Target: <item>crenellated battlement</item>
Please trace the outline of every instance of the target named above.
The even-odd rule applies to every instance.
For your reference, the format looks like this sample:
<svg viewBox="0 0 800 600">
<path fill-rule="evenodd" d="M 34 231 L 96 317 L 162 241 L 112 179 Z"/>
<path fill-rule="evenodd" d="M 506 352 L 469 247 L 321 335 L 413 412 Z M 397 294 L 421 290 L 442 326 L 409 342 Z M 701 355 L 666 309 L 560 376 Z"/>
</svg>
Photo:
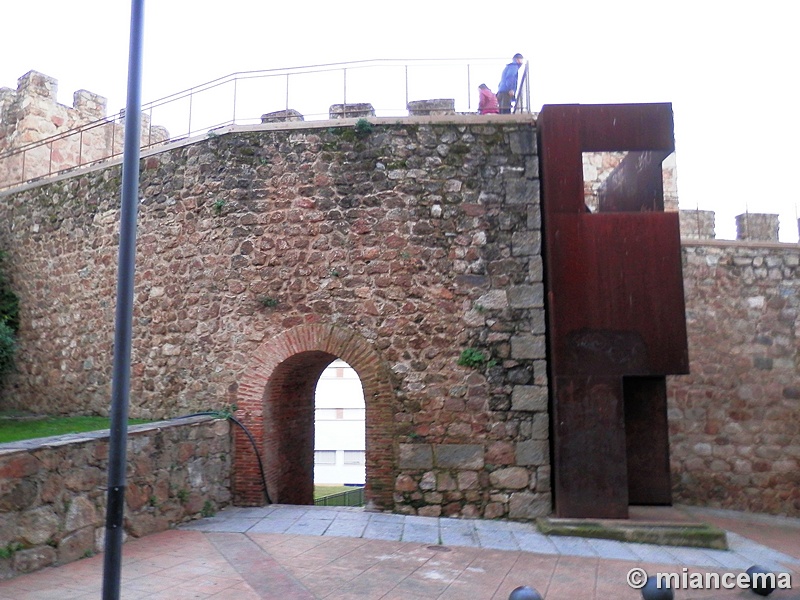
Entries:
<svg viewBox="0 0 800 600">
<path fill-rule="evenodd" d="M 58 103 L 58 84 L 57 79 L 36 71 L 30 71 L 18 79 L 17 89 L 0 88 L 0 187 L 34 179 L 122 154 L 124 131 L 124 118 L 120 114 L 107 117 L 107 98 L 84 89 L 74 92 L 72 107 Z M 143 142 L 149 144 L 167 140 L 170 136 L 165 128 L 152 126 L 149 115 L 142 113 Z"/>
<path fill-rule="evenodd" d="M 57 103 L 58 83 L 56 79 L 36 71 L 30 71 L 18 79 L 17 90 L 0 87 L 0 151 L 17 148 L 105 117 L 107 105 L 107 98 L 86 90 L 79 90 L 74 93 L 72 107 Z"/>
</svg>

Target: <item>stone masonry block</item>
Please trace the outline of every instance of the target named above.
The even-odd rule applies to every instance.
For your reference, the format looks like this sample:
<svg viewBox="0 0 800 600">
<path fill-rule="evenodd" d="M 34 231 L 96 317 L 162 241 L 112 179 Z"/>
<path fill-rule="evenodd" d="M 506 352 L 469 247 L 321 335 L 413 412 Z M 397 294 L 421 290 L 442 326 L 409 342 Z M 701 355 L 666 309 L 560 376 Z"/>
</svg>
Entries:
<svg viewBox="0 0 800 600">
<path fill-rule="evenodd" d="M 531 440 L 520 442 L 516 445 L 516 465 L 527 466 L 533 465 L 538 466 L 549 465 L 549 442 L 546 438 L 542 440 Z"/>
<path fill-rule="evenodd" d="M 537 230 L 541 229 L 541 207 L 539 202 L 530 204 L 527 208 L 527 228 L 531 230 Z"/>
<path fill-rule="evenodd" d="M 526 176 L 531 179 L 539 177 L 539 161 L 538 156 L 528 156 L 525 160 L 525 168 Z"/>
<path fill-rule="evenodd" d="M 84 497 L 77 497 L 71 503 L 67 513 L 64 529 L 67 532 L 71 532 L 98 524 L 98 517 L 93 503 L 88 499 Z"/>
<path fill-rule="evenodd" d="M 16 552 L 13 557 L 13 562 L 14 570 L 20 573 L 26 573 L 38 570 L 54 564 L 57 559 L 56 550 L 48 545 L 27 549 Z"/>
<path fill-rule="evenodd" d="M 22 513 L 20 520 L 20 529 L 25 540 L 29 544 L 33 546 L 43 544 L 48 540 L 53 538 L 59 532 L 59 518 L 51 506 L 41 506 L 32 510 Z"/>
<path fill-rule="evenodd" d="M 545 313 L 542 307 L 542 310 L 534 311 L 531 315 L 531 333 L 544 335 L 546 332 L 546 328 Z"/>
<path fill-rule="evenodd" d="M 509 178 L 505 181 L 506 193 L 506 204 L 522 204 L 538 202 L 539 198 L 539 180 L 520 177 Z"/>
<path fill-rule="evenodd" d="M 503 309 L 508 307 L 508 296 L 506 290 L 492 290 L 482 295 L 475 303 L 486 309 Z"/>
<path fill-rule="evenodd" d="M 429 469 L 433 467 L 433 455 L 431 446 L 428 444 L 399 444 L 399 458 L 398 465 L 400 469 Z"/>
<path fill-rule="evenodd" d="M 537 285 L 521 285 L 510 287 L 507 292 L 509 304 L 512 308 L 535 308 L 544 306 L 544 287 L 541 283 Z"/>
<path fill-rule="evenodd" d="M 551 502 L 549 494 L 535 494 L 527 492 L 519 492 L 511 495 L 509 503 L 509 518 L 514 519 L 532 519 L 548 515 L 551 511 Z"/>
<path fill-rule="evenodd" d="M 474 470 L 483 468 L 484 464 L 484 449 L 482 445 L 468 444 L 442 444 L 434 446 L 435 464 L 441 468 L 449 468 L 469 470 Z"/>
<path fill-rule="evenodd" d="M 528 335 L 524 334 L 511 337 L 511 358 L 516 359 L 546 359 L 545 340 L 544 335 Z"/>
<path fill-rule="evenodd" d="M 517 411 L 538 411 L 543 412 L 547 410 L 548 400 L 547 390 L 544 386 L 528 385 L 518 385 L 513 388 L 511 409 Z"/>
<path fill-rule="evenodd" d="M 493 487 L 500 489 L 523 489 L 528 486 L 530 479 L 530 475 L 527 469 L 520 467 L 510 467 L 495 471 L 490 474 L 490 482 Z"/>
<path fill-rule="evenodd" d="M 512 256 L 539 256 L 541 249 L 541 236 L 539 231 L 517 231 L 512 234 Z"/>
<path fill-rule="evenodd" d="M 525 129 L 509 134 L 509 142 L 512 153 L 517 154 L 532 155 L 537 153 L 537 143 L 535 131 L 532 129 Z"/>
</svg>

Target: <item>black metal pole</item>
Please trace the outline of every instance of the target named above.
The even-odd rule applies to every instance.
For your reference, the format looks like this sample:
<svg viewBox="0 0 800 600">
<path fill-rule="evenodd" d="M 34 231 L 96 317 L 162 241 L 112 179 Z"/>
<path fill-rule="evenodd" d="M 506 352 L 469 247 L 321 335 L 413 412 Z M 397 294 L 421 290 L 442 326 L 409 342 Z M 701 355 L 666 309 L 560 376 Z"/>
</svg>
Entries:
<svg viewBox="0 0 800 600">
<path fill-rule="evenodd" d="M 144 0 L 132 0 L 131 7 L 130 40 L 122 174 L 117 296 L 113 366 L 111 413 L 103 584 L 103 600 L 118 600 L 120 596 L 120 585 L 126 465 L 128 404 L 129 404 L 133 298 L 134 294 L 135 252 L 138 200 L 141 123 L 141 84 Z"/>
</svg>

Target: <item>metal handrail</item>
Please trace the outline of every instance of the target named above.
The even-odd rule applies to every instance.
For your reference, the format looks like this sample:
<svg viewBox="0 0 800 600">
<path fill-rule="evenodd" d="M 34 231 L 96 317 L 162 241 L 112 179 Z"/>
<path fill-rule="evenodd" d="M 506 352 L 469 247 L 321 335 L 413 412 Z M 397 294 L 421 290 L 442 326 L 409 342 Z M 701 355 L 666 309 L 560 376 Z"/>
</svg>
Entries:
<svg viewBox="0 0 800 600">
<path fill-rule="evenodd" d="M 513 113 L 531 112 L 530 97 L 529 70 L 529 64 L 526 60 L 522 76 L 520 79 L 518 87 L 516 91 L 514 108 Z"/>
<path fill-rule="evenodd" d="M 142 148 L 187 138 L 218 128 L 231 125 L 259 123 L 264 110 L 253 111 L 257 102 L 245 89 L 250 84 L 267 86 L 284 79 L 282 108 L 289 110 L 294 102 L 305 101 L 311 93 L 323 104 L 326 98 L 346 104 L 358 94 L 358 79 L 364 75 L 383 70 L 383 76 L 372 77 L 368 86 L 361 87 L 380 96 L 379 103 L 373 105 L 377 116 L 402 116 L 411 98 L 411 81 L 425 69 L 440 69 L 439 77 L 443 79 L 445 73 L 451 85 L 445 86 L 448 96 L 455 99 L 457 112 L 474 112 L 473 81 L 494 76 L 500 71 L 504 59 L 494 58 L 467 59 L 384 59 L 335 63 L 232 73 L 174 93 L 143 105 L 141 111 L 149 117 L 149 126 L 142 133 Z M 122 135 L 124 110 L 114 115 L 101 118 L 64 132 L 0 153 L 0 166 L 21 154 L 18 179 L 0 183 L 0 189 L 48 177 L 82 166 L 96 164 L 122 155 Z M 84 150 L 89 147 L 95 153 L 98 149 L 84 141 L 86 136 L 103 127 L 110 127 L 111 145 L 98 158 L 86 158 Z M 77 162 L 68 166 L 55 167 L 53 157 L 54 148 L 59 142 L 76 145 Z M 26 177 L 26 169 L 31 172 L 25 156 L 46 146 L 49 154 L 47 169 L 40 169 L 36 175 Z M 530 100 L 527 85 L 527 62 L 514 112 L 530 112 Z M 341 72 L 341 91 L 327 89 L 319 80 Z M 393 96 L 384 91 L 399 80 L 392 71 L 402 69 L 403 90 Z M 427 83 L 418 87 L 432 90 L 444 87 L 432 77 Z M 306 112 L 305 117 L 318 117 L 329 118 L 328 112 Z M 263 103 L 277 105 L 275 94 L 268 94 Z M 157 128 L 169 130 L 170 134 L 167 140 L 157 135 Z M 229 98 L 215 99 L 217 95 L 230 93 L 226 86 L 233 87 Z M 304 77 L 318 80 L 303 88 Z M 403 108 L 396 108 L 397 96 L 402 96 Z M 203 117 L 200 103 L 210 104 Z M 380 87 L 370 83 L 376 80 L 381 82 Z M 303 89 L 311 90 L 305 96 Z"/>
</svg>

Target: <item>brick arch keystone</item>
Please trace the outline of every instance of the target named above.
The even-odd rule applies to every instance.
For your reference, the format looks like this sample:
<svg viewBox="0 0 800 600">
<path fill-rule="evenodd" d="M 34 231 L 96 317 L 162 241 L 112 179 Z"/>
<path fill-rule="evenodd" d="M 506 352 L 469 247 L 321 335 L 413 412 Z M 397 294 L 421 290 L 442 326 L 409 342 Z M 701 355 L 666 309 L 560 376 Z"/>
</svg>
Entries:
<svg viewBox="0 0 800 600">
<path fill-rule="evenodd" d="M 344 326 L 314 323 L 296 326 L 263 343 L 255 352 L 238 385 L 236 418 L 248 429 L 261 452 L 271 501 L 285 503 L 310 503 L 308 493 L 309 469 L 313 469 L 313 455 L 301 450 L 296 454 L 297 446 L 308 447 L 306 436 L 313 434 L 313 392 L 321 371 L 337 357 L 347 362 L 358 374 L 364 390 L 366 414 L 366 478 L 365 495 L 367 502 L 380 509 L 392 509 L 395 471 L 395 444 L 393 410 L 394 392 L 389 371 L 375 348 L 361 334 Z M 236 505 L 255 506 L 266 503 L 257 457 L 246 434 L 237 427 L 234 433 L 233 490 Z"/>
</svg>

